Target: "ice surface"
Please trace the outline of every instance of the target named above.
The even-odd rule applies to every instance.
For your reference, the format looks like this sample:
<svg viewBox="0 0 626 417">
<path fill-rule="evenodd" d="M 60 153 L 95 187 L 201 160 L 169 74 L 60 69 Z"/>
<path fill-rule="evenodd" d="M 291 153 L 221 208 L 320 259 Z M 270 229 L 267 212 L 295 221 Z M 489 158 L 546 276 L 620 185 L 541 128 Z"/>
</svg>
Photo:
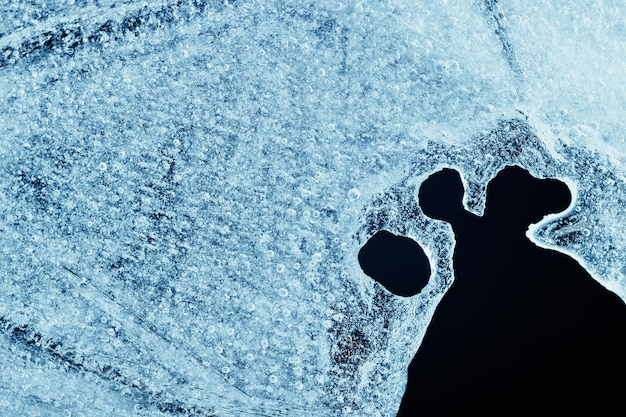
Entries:
<svg viewBox="0 0 626 417">
<path fill-rule="evenodd" d="M 519 163 L 536 175 L 566 179 L 578 188 L 578 199 L 571 212 L 534 230 L 538 241 L 573 253 L 602 282 L 623 295 L 626 288 L 625 186 L 625 11 L 620 1 L 592 1 L 556 6 L 550 2 L 497 1 L 449 2 L 433 5 L 404 1 L 224 1 L 120 2 L 75 0 L 62 2 L 4 2 L 0 8 L 0 279 L 0 406 L 11 415 L 290 415 L 394 415 L 405 387 L 406 372 L 435 305 L 451 281 L 451 230 L 422 216 L 416 201 L 416 186 L 441 165 L 457 167 L 467 184 L 467 208 L 481 213 L 486 182 L 505 164 Z M 425 247 L 435 274 L 422 294 L 409 299 L 396 298 L 373 283 L 358 267 L 357 252 L 366 239 L 380 228 L 412 236 Z"/>
</svg>

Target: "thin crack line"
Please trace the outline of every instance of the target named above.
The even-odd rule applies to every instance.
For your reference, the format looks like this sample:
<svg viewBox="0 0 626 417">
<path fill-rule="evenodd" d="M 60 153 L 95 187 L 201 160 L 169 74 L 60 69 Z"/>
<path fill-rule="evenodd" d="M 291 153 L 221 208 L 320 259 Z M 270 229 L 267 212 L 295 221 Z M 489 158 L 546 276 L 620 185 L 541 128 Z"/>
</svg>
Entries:
<svg viewBox="0 0 626 417">
<path fill-rule="evenodd" d="M 80 280 L 80 287 L 87 285 L 92 288 L 99 294 L 114 304 L 121 309 L 139 325 L 144 331 L 154 335 L 176 349 L 181 349 L 187 353 L 197 364 L 206 369 L 208 369 L 228 383 L 228 385 L 247 397 L 248 401 L 252 400 L 256 403 L 254 408 L 259 408 L 264 411 L 249 411 L 244 413 L 251 415 L 255 415 L 257 413 L 270 412 L 274 415 L 282 415 L 295 407 L 288 406 L 281 407 L 274 405 L 263 404 L 264 400 L 258 403 L 259 399 L 255 397 L 238 387 L 232 384 L 212 366 L 203 361 L 201 357 L 186 346 L 177 344 L 165 334 L 158 330 L 156 326 L 143 319 L 129 308 L 119 302 L 111 295 L 101 289 L 88 278 L 80 275 L 65 265 L 61 265 L 62 268 L 72 275 Z M 213 395 L 224 398 L 222 394 L 214 393 Z M 304 411 L 308 411 L 303 407 L 297 407 L 295 408 Z M 227 409 L 224 405 L 217 408 Z M 271 415 L 269 414 L 258 414 L 261 415 Z"/>
</svg>

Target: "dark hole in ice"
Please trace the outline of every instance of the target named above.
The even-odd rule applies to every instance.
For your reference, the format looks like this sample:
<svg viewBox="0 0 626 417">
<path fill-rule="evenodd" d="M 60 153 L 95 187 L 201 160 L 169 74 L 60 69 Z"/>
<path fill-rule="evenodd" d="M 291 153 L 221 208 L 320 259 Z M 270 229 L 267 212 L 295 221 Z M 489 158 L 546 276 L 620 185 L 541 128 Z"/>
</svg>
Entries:
<svg viewBox="0 0 626 417">
<path fill-rule="evenodd" d="M 424 252 L 417 242 L 407 237 L 397 236 L 385 230 L 380 230 L 359 250 L 358 258 L 363 271 L 373 279 L 381 284 L 389 291 L 397 295 L 408 297 L 418 294 L 428 282 L 430 271 L 429 261 Z"/>
<path fill-rule="evenodd" d="M 456 236 L 453 263 L 455 279 L 437 307 L 419 349 L 408 370 L 408 381 L 398 415 L 504 415 L 590 413 L 594 415 L 612 415 L 624 407 L 621 401 L 626 385 L 626 306 L 622 300 L 599 283 L 575 260 L 564 253 L 539 247 L 525 236 L 528 226 L 541 220 L 545 215 L 564 211 L 571 202 L 571 192 L 564 182 L 552 179 L 536 179 L 521 167 L 509 166 L 488 183 L 484 216 L 480 217 L 465 210 L 462 204 L 464 190 L 459 173 L 451 169 L 445 169 L 432 175 L 422 184 L 419 194 L 420 205 L 427 216 L 450 223 Z M 390 255 L 382 249 L 378 254 L 382 257 Z"/>
</svg>

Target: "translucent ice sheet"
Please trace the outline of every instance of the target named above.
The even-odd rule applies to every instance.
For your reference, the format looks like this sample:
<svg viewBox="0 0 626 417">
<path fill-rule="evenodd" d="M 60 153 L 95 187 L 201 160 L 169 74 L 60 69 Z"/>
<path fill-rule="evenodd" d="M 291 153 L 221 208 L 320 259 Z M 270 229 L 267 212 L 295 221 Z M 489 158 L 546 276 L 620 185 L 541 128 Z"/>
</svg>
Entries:
<svg viewBox="0 0 626 417">
<path fill-rule="evenodd" d="M 416 351 L 433 310 L 451 280 L 452 231 L 422 215 L 415 197 L 420 182 L 440 166 L 456 166 L 467 183 L 466 207 L 480 214 L 487 182 L 505 164 L 520 164 L 537 176 L 562 178 L 578 192 L 572 211 L 535 228 L 533 237 L 542 245 L 562 248 L 582 262 L 598 280 L 623 296 L 626 285 L 624 134 L 626 51 L 622 2 L 581 2 L 565 6 L 517 1 L 442 2 L 433 6 L 410 1 L 250 1 L 76 2 L 2 2 L 0 15 L 0 115 L 0 408 L 12 415 L 37 415 L 394 416 L 406 383 L 406 368 Z M 361 272 L 356 252 L 370 235 L 381 228 L 413 237 L 423 245 L 432 262 L 433 277 L 420 296 L 404 299 L 392 296 Z"/>
</svg>

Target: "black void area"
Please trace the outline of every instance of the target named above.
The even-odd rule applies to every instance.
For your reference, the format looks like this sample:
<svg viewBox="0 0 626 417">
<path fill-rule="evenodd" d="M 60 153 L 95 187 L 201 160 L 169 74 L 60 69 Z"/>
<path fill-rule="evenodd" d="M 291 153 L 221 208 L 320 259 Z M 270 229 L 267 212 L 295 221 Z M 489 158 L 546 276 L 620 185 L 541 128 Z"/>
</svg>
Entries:
<svg viewBox="0 0 626 417">
<path fill-rule="evenodd" d="M 423 250 L 418 243 L 408 237 L 398 236 L 382 229 L 371 237 L 359 252 L 358 257 L 361 267 L 366 274 L 382 285 L 389 291 L 397 295 L 407 297 L 418 294 L 428 282 L 431 273 L 429 261 Z"/>
<path fill-rule="evenodd" d="M 408 381 L 398 416 L 419 416 L 494 415 L 505 416 L 554 414 L 625 415 L 624 396 L 626 389 L 626 306 L 620 298 L 593 279 L 578 262 L 563 253 L 538 247 L 525 236 L 528 227 L 548 214 L 563 212 L 571 203 L 571 192 L 563 182 L 551 179 L 536 179 L 521 167 L 511 166 L 504 169 L 488 184 L 484 216 L 480 217 L 465 210 L 462 204 L 464 189 L 459 173 L 449 168 L 434 174 L 422 184 L 419 194 L 420 205 L 427 216 L 448 222 L 452 227 L 456 240 L 453 261 L 455 279 L 437 307 L 419 349 L 408 369 Z"/>
</svg>

